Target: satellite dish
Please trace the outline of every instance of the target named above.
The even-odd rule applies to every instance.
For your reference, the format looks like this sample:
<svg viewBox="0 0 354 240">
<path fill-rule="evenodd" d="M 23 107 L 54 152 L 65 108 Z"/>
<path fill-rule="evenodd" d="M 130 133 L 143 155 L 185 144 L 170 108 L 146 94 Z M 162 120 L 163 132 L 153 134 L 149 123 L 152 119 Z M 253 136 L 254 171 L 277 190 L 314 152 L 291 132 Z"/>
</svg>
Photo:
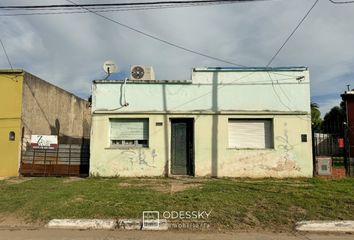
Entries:
<svg viewBox="0 0 354 240">
<path fill-rule="evenodd" d="M 108 74 L 111 74 L 117 72 L 118 69 L 116 65 L 113 61 L 109 60 L 108 60 L 104 62 L 103 67 L 104 71 Z"/>
<path fill-rule="evenodd" d="M 135 66 L 132 70 L 131 74 L 133 78 L 137 79 L 141 79 L 144 75 L 145 72 L 143 68 L 139 66 Z"/>
</svg>

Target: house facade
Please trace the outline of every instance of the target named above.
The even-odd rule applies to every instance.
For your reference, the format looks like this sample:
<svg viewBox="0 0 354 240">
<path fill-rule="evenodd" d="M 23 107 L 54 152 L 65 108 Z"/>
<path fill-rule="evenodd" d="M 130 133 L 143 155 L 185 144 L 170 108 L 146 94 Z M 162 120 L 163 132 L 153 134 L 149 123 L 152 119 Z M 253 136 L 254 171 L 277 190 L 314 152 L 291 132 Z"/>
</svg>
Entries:
<svg viewBox="0 0 354 240">
<path fill-rule="evenodd" d="M 57 135 L 59 138 L 59 143 L 75 143 L 89 138 L 91 117 L 89 103 L 82 99 L 27 72 L 20 69 L 12 70 L 0 70 L 0 150 L 1 154 L 0 161 L 0 177 L 17 176 L 20 174 L 21 157 L 26 148 L 30 143 L 32 135 Z M 42 161 L 34 162 L 33 160 L 30 165 L 32 169 L 34 164 Z M 36 155 L 43 161 L 43 156 Z M 46 164 L 52 164 L 49 160 Z M 31 159 L 36 159 L 33 155 Z"/>
<path fill-rule="evenodd" d="M 310 105 L 309 73 L 307 67 L 283 67 L 279 68 L 193 68 L 191 80 L 177 81 L 147 80 L 131 80 L 121 81 L 97 80 L 92 83 L 92 112 L 90 174 L 94 176 L 122 176 L 126 177 L 149 176 L 164 176 L 185 175 L 202 177 L 312 177 L 313 172 Z"/>
</svg>

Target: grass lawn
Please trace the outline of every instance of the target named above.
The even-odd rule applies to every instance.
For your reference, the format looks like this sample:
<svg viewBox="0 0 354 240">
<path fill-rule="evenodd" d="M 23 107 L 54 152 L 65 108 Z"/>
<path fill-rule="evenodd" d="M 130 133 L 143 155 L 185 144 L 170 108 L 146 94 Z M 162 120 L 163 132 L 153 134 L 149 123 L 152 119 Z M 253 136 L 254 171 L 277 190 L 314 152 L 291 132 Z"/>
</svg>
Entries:
<svg viewBox="0 0 354 240">
<path fill-rule="evenodd" d="M 0 215 L 13 214 L 35 221 L 43 221 L 54 218 L 142 218 L 142 212 L 147 210 L 166 211 L 212 211 L 209 218 L 212 227 L 223 229 L 247 229 L 290 230 L 294 228 L 294 222 L 301 220 L 335 220 L 339 219 L 354 220 L 354 178 L 348 178 L 336 180 L 315 179 L 287 179 L 283 180 L 269 179 L 256 180 L 244 179 L 175 179 L 153 178 L 136 178 L 132 179 L 120 178 L 89 178 L 85 179 L 65 178 L 16 178 L 0 181 Z"/>
</svg>

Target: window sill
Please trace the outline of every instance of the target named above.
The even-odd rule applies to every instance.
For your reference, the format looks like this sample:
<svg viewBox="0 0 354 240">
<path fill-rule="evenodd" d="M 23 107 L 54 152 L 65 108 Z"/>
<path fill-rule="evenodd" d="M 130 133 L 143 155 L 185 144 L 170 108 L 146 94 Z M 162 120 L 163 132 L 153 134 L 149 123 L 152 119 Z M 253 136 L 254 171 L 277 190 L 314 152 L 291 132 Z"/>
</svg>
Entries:
<svg viewBox="0 0 354 240">
<path fill-rule="evenodd" d="M 227 150 L 247 150 L 262 151 L 275 151 L 275 148 L 234 148 L 228 147 Z"/>
<path fill-rule="evenodd" d="M 139 146 L 109 146 L 111 147 L 106 147 L 103 149 L 108 150 L 117 150 L 121 149 L 119 150 L 126 149 L 124 150 L 129 149 L 149 149 L 149 147 Z"/>
</svg>

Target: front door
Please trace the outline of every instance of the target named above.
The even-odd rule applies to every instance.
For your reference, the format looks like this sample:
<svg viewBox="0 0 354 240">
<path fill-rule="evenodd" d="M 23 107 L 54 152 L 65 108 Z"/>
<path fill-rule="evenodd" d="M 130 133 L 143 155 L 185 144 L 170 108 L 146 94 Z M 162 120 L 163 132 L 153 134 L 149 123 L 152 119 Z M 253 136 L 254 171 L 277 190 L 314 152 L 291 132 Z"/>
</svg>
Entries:
<svg viewBox="0 0 354 240">
<path fill-rule="evenodd" d="M 193 119 L 188 119 L 185 118 L 181 119 L 171 119 L 171 160 L 172 164 L 171 169 L 171 173 L 174 175 L 194 175 L 194 146 L 193 141 L 194 143 L 193 136 Z"/>
</svg>

